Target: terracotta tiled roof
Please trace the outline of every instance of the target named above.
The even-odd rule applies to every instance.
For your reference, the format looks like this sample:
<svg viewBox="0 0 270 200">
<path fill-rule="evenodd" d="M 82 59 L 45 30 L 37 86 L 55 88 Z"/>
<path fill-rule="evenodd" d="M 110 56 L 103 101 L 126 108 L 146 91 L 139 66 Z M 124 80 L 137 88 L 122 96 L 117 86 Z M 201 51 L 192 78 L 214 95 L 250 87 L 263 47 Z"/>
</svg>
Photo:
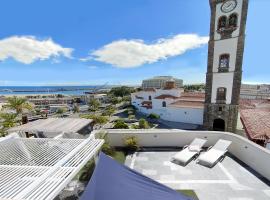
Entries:
<svg viewBox="0 0 270 200">
<path fill-rule="evenodd" d="M 201 98 L 205 98 L 205 93 L 199 92 L 185 92 L 180 95 L 183 97 L 188 97 Z"/>
<path fill-rule="evenodd" d="M 157 99 L 164 99 L 168 98 L 175 99 L 180 98 L 172 95 L 163 94 L 165 95 L 161 95 L 154 98 Z"/>
<path fill-rule="evenodd" d="M 144 98 L 136 95 L 134 96 L 138 99 L 142 99 Z"/>
<path fill-rule="evenodd" d="M 196 101 L 184 100 L 180 100 L 178 101 L 177 101 L 169 105 L 170 106 L 175 107 L 190 108 L 204 108 L 204 102 L 202 101 Z"/>
<path fill-rule="evenodd" d="M 140 104 L 144 105 L 145 104 L 149 105 L 150 103 L 152 106 L 152 101 L 144 101 Z"/>
<path fill-rule="evenodd" d="M 261 140 L 265 141 L 269 139 L 270 137 L 270 109 L 242 109 L 240 112 L 241 116 L 241 120 L 248 137 L 253 140 Z"/>
</svg>

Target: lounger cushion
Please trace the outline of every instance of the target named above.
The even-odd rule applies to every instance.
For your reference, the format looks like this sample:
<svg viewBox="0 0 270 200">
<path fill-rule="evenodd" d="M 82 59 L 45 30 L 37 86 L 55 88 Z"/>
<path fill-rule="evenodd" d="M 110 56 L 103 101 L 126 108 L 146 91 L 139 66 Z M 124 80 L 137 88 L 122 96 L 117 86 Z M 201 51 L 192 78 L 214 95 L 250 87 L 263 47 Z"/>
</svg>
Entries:
<svg viewBox="0 0 270 200">
<path fill-rule="evenodd" d="M 173 159 L 176 160 L 181 163 L 184 164 L 194 157 L 197 153 L 198 152 L 190 151 L 188 150 L 190 149 L 186 148 L 184 149 L 173 156 Z"/>
<path fill-rule="evenodd" d="M 201 148 L 200 146 L 196 145 L 191 145 L 187 148 L 191 151 L 196 152 L 200 152 Z"/>
</svg>

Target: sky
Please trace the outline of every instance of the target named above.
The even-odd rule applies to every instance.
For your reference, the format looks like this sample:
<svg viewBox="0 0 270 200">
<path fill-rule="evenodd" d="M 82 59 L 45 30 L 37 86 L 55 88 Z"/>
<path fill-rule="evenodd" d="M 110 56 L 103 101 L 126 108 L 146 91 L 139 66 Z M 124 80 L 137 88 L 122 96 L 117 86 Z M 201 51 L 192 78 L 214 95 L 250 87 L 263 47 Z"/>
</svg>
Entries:
<svg viewBox="0 0 270 200">
<path fill-rule="evenodd" d="M 209 33 L 210 19 L 210 13 L 209 0 L 61 0 L 10 0 L 0 2 L 0 85 L 4 86 L 39 85 L 91 85 L 110 84 L 131 85 L 140 84 L 141 80 L 159 75 L 170 75 L 183 79 L 185 84 L 198 83 L 204 83 L 206 70 L 208 49 L 207 45 Z M 268 62 L 270 41 L 270 28 L 269 24 L 270 14 L 270 0 L 250 0 L 247 24 L 243 69 L 243 83 L 270 83 L 270 67 Z"/>
</svg>

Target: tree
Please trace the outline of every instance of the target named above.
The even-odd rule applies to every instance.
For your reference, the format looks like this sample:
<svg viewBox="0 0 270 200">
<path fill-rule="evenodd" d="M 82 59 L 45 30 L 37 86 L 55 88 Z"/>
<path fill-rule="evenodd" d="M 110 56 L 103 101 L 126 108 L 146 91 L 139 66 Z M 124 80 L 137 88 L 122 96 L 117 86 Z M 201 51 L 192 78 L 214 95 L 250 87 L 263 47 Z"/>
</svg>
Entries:
<svg viewBox="0 0 270 200">
<path fill-rule="evenodd" d="M 118 98 L 113 96 L 110 98 L 110 102 L 113 104 L 116 104 L 120 102 Z"/>
<path fill-rule="evenodd" d="M 112 116 L 110 115 L 114 114 L 115 110 L 116 111 L 115 107 L 111 106 L 110 106 L 106 107 L 106 108 L 102 114 L 102 115 L 107 116 Z"/>
<path fill-rule="evenodd" d="M 86 114 L 88 115 L 80 115 L 81 118 L 92 119 L 94 124 L 104 124 L 108 122 L 109 122 L 109 118 L 107 116 L 103 116 L 91 114 Z"/>
<path fill-rule="evenodd" d="M 98 100 L 93 98 L 94 99 L 90 99 L 88 106 L 89 104 L 89 110 L 92 111 L 97 111 L 99 107 L 101 104 Z"/>
<path fill-rule="evenodd" d="M 129 129 L 129 127 L 123 120 L 119 120 L 117 121 L 116 121 L 113 127 L 113 129 Z"/>
<path fill-rule="evenodd" d="M 68 110 L 65 108 L 61 107 L 57 109 L 56 113 L 58 114 L 62 114 L 66 112 Z"/>
<path fill-rule="evenodd" d="M 16 121 L 17 114 L 11 113 L 0 113 L 0 117 L 2 121 L 1 124 L 4 129 L 7 129 L 12 127 L 16 125 L 17 119 Z"/>
<path fill-rule="evenodd" d="M 135 92 L 135 89 L 131 87 L 123 86 L 119 87 L 115 87 L 110 90 L 109 94 L 110 94 L 117 97 L 121 97 L 128 96 L 133 92 Z"/>
<path fill-rule="evenodd" d="M 31 110 L 33 109 L 33 105 L 28 102 L 27 101 L 25 98 L 17 97 L 18 96 L 14 96 L 12 97 L 8 97 L 7 100 L 7 104 L 6 106 L 11 109 L 15 110 L 17 115 L 22 114 L 24 110 Z"/>
<path fill-rule="evenodd" d="M 145 119 L 141 118 L 139 121 L 139 128 L 144 129 L 149 129 L 150 128 L 149 124 Z"/>
<path fill-rule="evenodd" d="M 80 109 L 78 105 L 76 103 L 73 107 L 73 112 L 76 113 L 80 112 Z"/>
<path fill-rule="evenodd" d="M 7 103 L 6 107 L 11 109 L 14 110 L 15 110 L 16 114 L 19 115 L 21 114 L 22 116 L 22 120 L 20 121 L 24 122 L 22 121 L 27 121 L 27 116 L 24 116 L 24 111 L 27 110 L 29 111 L 33 109 L 33 105 L 28 102 L 25 98 L 17 97 L 18 96 L 15 96 L 7 98 Z"/>
</svg>

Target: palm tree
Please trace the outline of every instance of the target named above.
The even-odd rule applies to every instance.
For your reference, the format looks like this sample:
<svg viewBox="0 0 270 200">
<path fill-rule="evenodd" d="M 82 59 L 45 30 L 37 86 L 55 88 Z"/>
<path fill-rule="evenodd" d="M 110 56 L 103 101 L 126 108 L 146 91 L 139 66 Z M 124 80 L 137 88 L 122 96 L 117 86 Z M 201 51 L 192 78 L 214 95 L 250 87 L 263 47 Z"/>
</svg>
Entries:
<svg viewBox="0 0 270 200">
<path fill-rule="evenodd" d="M 13 113 L 0 113 L 0 117 L 2 121 L 2 127 L 6 129 L 6 128 L 10 128 L 16 125 L 16 119 L 17 115 Z"/>
<path fill-rule="evenodd" d="M 22 120 L 23 122 L 25 118 L 27 121 L 27 118 L 25 115 L 24 117 L 24 111 L 27 110 L 31 110 L 33 109 L 33 105 L 28 102 L 27 99 L 15 96 L 7 98 L 8 104 L 7 102 L 7 107 L 15 111 L 17 115 L 17 116 L 21 114 L 22 116 Z"/>
<path fill-rule="evenodd" d="M 0 137 L 2 137 L 6 135 L 7 133 L 7 129 L 8 129 L 16 125 L 17 121 L 16 119 L 17 115 L 18 114 L 10 113 L 0 113 Z"/>
</svg>

